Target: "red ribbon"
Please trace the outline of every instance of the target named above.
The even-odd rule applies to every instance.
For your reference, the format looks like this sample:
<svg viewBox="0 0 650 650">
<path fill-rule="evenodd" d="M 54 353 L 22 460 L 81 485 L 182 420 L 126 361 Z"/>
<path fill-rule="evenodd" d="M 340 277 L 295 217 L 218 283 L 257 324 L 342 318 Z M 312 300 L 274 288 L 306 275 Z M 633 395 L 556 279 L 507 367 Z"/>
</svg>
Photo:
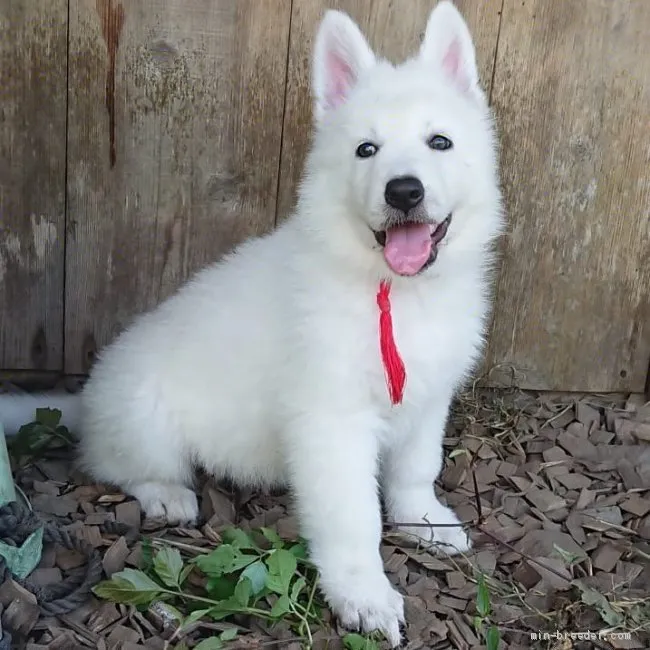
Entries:
<svg viewBox="0 0 650 650">
<path fill-rule="evenodd" d="M 381 281 L 377 297 L 377 302 L 380 312 L 379 328 L 380 332 L 380 347 L 390 399 L 393 405 L 402 403 L 402 401 L 406 377 L 405 367 L 398 350 L 393 335 L 393 328 L 389 295 L 390 291 L 390 283 L 386 281 Z"/>
</svg>

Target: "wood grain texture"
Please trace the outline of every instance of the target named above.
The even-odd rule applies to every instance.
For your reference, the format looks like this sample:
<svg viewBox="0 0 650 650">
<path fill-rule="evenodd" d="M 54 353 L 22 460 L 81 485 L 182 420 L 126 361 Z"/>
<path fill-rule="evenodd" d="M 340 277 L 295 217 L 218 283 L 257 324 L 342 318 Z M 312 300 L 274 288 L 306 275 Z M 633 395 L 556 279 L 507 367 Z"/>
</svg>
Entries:
<svg viewBox="0 0 650 650">
<path fill-rule="evenodd" d="M 492 99 L 502 134 L 502 168 L 511 226 L 503 247 L 503 260 L 487 364 L 511 364 L 519 371 L 518 384 L 524 388 L 587 391 L 643 391 L 650 353 L 650 103 L 650 2 L 633 0 L 505 0 Z"/>
<path fill-rule="evenodd" d="M 67 48 L 67 0 L 50 0 L 41 3 L 10 1 L 0 2 L 0 369 L 61 370 L 63 355 L 63 330 L 66 85 Z"/>
<path fill-rule="evenodd" d="M 218 258 L 244 238 L 267 231 L 274 226 L 290 16 L 290 0 L 123 0 L 71 0 L 68 219 L 66 270 L 66 372 L 87 372 L 97 349 L 111 340 L 138 314 L 157 305 L 197 269 Z"/>
<path fill-rule="evenodd" d="M 326 9 L 339 9 L 347 12 L 359 25 L 375 52 L 397 63 L 416 53 L 420 45 L 429 15 L 438 0 L 408 0 L 408 2 L 391 0 L 293 0 L 287 90 L 278 203 L 278 221 L 284 220 L 294 207 L 298 183 L 309 144 L 312 125 L 311 70 L 312 47 L 320 19 Z M 475 40 L 478 61 L 483 87 L 489 90 L 494 61 L 502 0 L 460 0 L 455 3 L 466 18 Z"/>
</svg>

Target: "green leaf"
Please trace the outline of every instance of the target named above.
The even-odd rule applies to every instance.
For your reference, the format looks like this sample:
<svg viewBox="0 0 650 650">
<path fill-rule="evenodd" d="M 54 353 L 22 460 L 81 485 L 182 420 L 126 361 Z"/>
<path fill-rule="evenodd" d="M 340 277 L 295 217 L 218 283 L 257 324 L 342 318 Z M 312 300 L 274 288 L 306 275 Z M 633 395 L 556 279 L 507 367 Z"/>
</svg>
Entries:
<svg viewBox="0 0 650 650">
<path fill-rule="evenodd" d="M 476 605 L 478 614 L 483 618 L 488 617 L 490 612 L 490 596 L 483 576 L 479 576 Z"/>
<path fill-rule="evenodd" d="M 284 542 L 278 534 L 273 529 L 266 527 L 261 527 L 260 531 L 265 538 L 271 543 L 274 548 L 281 548 L 284 546 Z"/>
<path fill-rule="evenodd" d="M 495 626 L 491 626 L 488 630 L 486 634 L 486 642 L 487 650 L 498 650 L 500 639 L 499 629 Z"/>
<path fill-rule="evenodd" d="M 190 574 L 194 569 L 194 566 L 191 564 L 187 564 L 183 569 L 180 574 L 179 579 L 179 584 L 182 586 L 185 582 Z"/>
<path fill-rule="evenodd" d="M 59 425 L 62 415 L 61 411 L 57 409 L 44 408 L 36 409 L 35 418 L 36 422 L 52 429 L 55 429 Z"/>
<path fill-rule="evenodd" d="M 556 544 L 553 544 L 554 551 L 553 555 L 557 556 L 569 565 L 571 565 L 584 559 L 584 555 L 575 554 L 565 550 L 560 547 Z"/>
<path fill-rule="evenodd" d="M 180 576 L 183 569 L 183 561 L 180 553 L 177 549 L 168 547 L 163 547 L 156 555 L 153 562 L 153 568 L 157 575 L 167 587 L 176 587 L 180 588 Z"/>
<path fill-rule="evenodd" d="M 237 584 L 234 591 L 233 598 L 241 607 L 245 608 L 248 606 L 252 593 L 252 587 L 250 579 L 244 576 Z"/>
<path fill-rule="evenodd" d="M 603 621 L 613 627 L 619 626 L 623 621 L 623 616 L 614 611 L 606 597 L 578 580 L 574 582 L 581 592 L 581 599 L 584 604 L 595 607 L 599 613 Z"/>
<path fill-rule="evenodd" d="M 346 650 L 379 650 L 379 647 L 376 641 L 368 638 L 357 633 L 348 633 L 343 638 L 343 643 Z"/>
<path fill-rule="evenodd" d="M 267 558 L 267 565 L 269 569 L 269 574 L 266 580 L 266 585 L 270 590 L 280 594 L 287 594 L 289 590 L 291 580 L 295 573 L 297 566 L 297 561 L 295 556 L 290 552 L 284 549 L 277 549 Z"/>
<path fill-rule="evenodd" d="M 256 550 L 257 548 L 250 536 L 243 530 L 235 527 L 228 527 L 221 532 L 221 536 L 224 543 L 230 545 L 236 549 Z"/>
<path fill-rule="evenodd" d="M 195 559 L 195 563 L 206 575 L 210 576 L 219 577 L 229 572 L 235 557 L 235 549 L 230 545 L 225 544 L 220 546 L 208 554 L 199 556 Z"/>
<path fill-rule="evenodd" d="M 59 425 L 61 413 L 58 409 L 36 409 L 35 420 L 22 426 L 17 433 L 7 444 L 12 456 L 22 465 L 24 460 L 32 460 L 44 454 L 47 450 L 67 447 L 74 443 L 74 438 L 65 426 Z"/>
<path fill-rule="evenodd" d="M 139 570 L 127 568 L 117 573 L 113 574 L 113 577 L 122 578 L 132 583 L 135 588 L 142 590 L 161 590 L 160 586 L 143 572 Z"/>
<path fill-rule="evenodd" d="M 257 556 L 249 554 L 241 554 L 243 555 L 236 556 L 234 560 L 230 569 L 229 573 L 233 573 L 242 569 L 257 561 Z"/>
<path fill-rule="evenodd" d="M 235 578 L 224 576 L 220 576 L 218 577 L 213 577 L 208 579 L 206 586 L 206 590 L 210 596 L 216 600 L 221 601 L 228 599 L 233 595 L 237 582 Z"/>
<path fill-rule="evenodd" d="M 210 613 L 212 608 L 208 608 L 206 609 L 202 609 L 196 610 L 192 612 L 186 617 L 182 621 L 181 628 L 185 628 L 198 621 Z"/>
<path fill-rule="evenodd" d="M 639 626 L 643 625 L 650 621 L 650 602 L 647 603 L 637 604 L 630 609 L 629 614 L 632 620 Z"/>
<path fill-rule="evenodd" d="M 233 640 L 237 637 L 238 633 L 238 629 L 236 627 L 232 627 L 225 630 L 221 633 L 220 638 L 222 641 L 227 642 Z"/>
<path fill-rule="evenodd" d="M 75 442 L 75 438 L 69 431 L 66 426 L 59 425 L 54 430 L 55 434 L 64 442 L 68 444 L 72 444 Z"/>
<path fill-rule="evenodd" d="M 129 580 L 115 573 L 111 580 L 101 582 L 93 588 L 93 592 L 100 598 L 114 602 L 135 605 L 148 605 L 160 596 L 160 587 L 153 582 L 154 587 L 148 588 L 139 587 L 135 585 Z"/>
<path fill-rule="evenodd" d="M 152 543 L 150 539 L 145 536 L 142 540 L 142 566 L 140 567 L 143 571 L 147 572 L 153 569 L 153 547 Z"/>
<path fill-rule="evenodd" d="M 229 544 L 223 544 L 210 553 L 196 558 L 194 562 L 206 575 L 214 577 L 219 577 L 225 574 L 232 573 L 241 569 L 256 561 L 257 556 L 250 554 L 242 554 L 239 550 Z"/>
<path fill-rule="evenodd" d="M 343 641 L 344 647 L 348 650 L 364 650 L 367 639 L 358 633 L 348 633 L 343 637 Z"/>
<path fill-rule="evenodd" d="M 203 640 L 198 644 L 194 648 L 194 650 L 220 650 L 223 646 L 223 641 L 219 637 L 213 636 L 215 637 L 209 637 Z"/>
<path fill-rule="evenodd" d="M 301 575 L 294 583 L 292 588 L 290 597 L 292 601 L 297 601 L 299 595 L 302 591 L 306 585 L 306 579 Z"/>
<path fill-rule="evenodd" d="M 209 616 L 213 619 L 218 621 L 234 614 L 247 613 L 248 611 L 247 607 L 242 605 L 234 596 L 216 604 L 209 612 Z"/>
<path fill-rule="evenodd" d="M 239 607 L 234 607 L 229 604 L 229 601 L 225 601 L 218 606 L 210 610 L 210 616 L 213 620 L 218 621 L 222 620 L 230 616 L 235 613 L 239 613 L 240 611 Z"/>
<path fill-rule="evenodd" d="M 288 586 L 285 590 L 286 585 L 282 583 L 279 577 L 273 574 L 268 573 L 265 580 L 265 585 L 268 590 L 277 594 L 283 594 L 288 590 Z"/>
<path fill-rule="evenodd" d="M 241 572 L 240 580 L 246 578 L 251 582 L 252 592 L 255 596 L 259 594 L 264 590 L 268 570 L 265 564 L 260 560 L 258 560 L 248 566 Z"/>
<path fill-rule="evenodd" d="M 279 618 L 291 611 L 291 603 L 289 597 L 286 595 L 281 595 L 275 603 L 272 608 L 270 613 L 272 617 Z"/>
<path fill-rule="evenodd" d="M 50 429 L 37 422 L 32 422 L 21 427 L 16 435 L 8 441 L 8 448 L 12 456 L 20 461 L 38 456 L 52 444 L 53 438 L 52 433 Z"/>
<path fill-rule="evenodd" d="M 289 550 L 293 556 L 300 560 L 305 560 L 308 558 L 308 554 L 306 542 L 302 541 L 299 541 L 290 548 Z"/>
<path fill-rule="evenodd" d="M 473 625 L 476 632 L 480 634 L 483 627 L 483 619 L 482 617 L 477 615 L 473 617 Z"/>
</svg>

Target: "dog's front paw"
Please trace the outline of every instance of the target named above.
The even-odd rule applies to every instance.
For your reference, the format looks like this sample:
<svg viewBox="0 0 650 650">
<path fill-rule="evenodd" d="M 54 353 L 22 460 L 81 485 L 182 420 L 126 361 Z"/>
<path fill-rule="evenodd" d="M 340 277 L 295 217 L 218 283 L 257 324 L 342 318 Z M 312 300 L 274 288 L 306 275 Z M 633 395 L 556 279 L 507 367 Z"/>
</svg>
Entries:
<svg viewBox="0 0 650 650">
<path fill-rule="evenodd" d="M 375 631 L 381 631 L 393 648 L 399 647 L 401 640 L 400 626 L 404 621 L 404 607 L 403 596 L 393 588 L 383 571 L 350 567 L 344 570 L 337 569 L 335 578 L 328 579 L 325 575 L 322 584 L 326 599 L 344 627 L 368 633 Z"/>
</svg>

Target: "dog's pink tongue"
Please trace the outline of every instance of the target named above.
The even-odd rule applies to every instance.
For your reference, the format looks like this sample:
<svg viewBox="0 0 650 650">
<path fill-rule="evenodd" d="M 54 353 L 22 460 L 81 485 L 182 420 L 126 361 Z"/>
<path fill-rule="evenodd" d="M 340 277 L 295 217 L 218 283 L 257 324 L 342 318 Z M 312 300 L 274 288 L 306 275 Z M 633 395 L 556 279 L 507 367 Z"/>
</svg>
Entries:
<svg viewBox="0 0 650 650">
<path fill-rule="evenodd" d="M 409 224 L 386 230 L 386 241 L 384 249 L 384 254 L 386 261 L 392 270 L 401 275 L 414 275 L 421 270 L 430 257 L 432 244 L 430 227 L 426 224 Z"/>
</svg>

